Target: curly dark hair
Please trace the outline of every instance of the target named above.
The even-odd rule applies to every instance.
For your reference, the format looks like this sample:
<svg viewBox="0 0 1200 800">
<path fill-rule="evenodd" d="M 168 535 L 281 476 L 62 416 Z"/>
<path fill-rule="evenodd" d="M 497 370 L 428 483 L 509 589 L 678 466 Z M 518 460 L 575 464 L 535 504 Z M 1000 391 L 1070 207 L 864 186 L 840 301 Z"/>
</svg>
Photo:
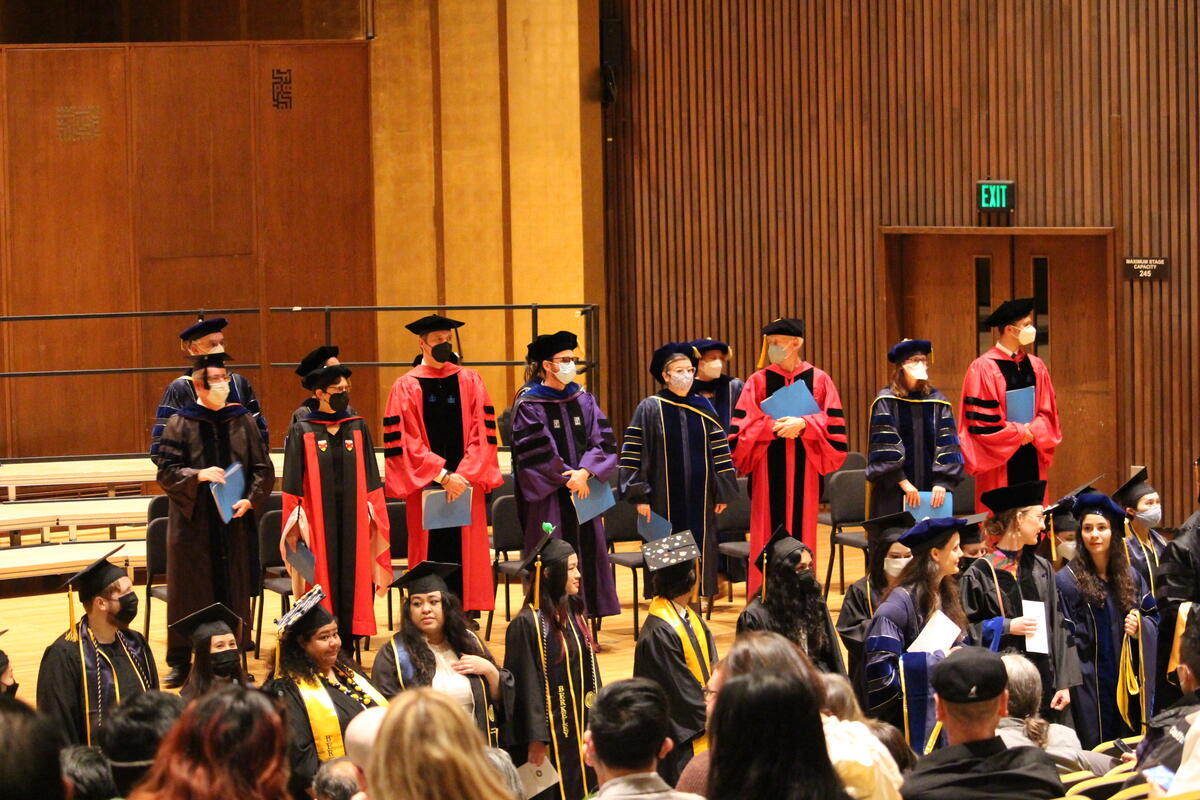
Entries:
<svg viewBox="0 0 1200 800">
<path fill-rule="evenodd" d="M 431 685 L 436 668 L 434 656 L 424 635 L 411 619 L 411 596 L 407 596 L 402 606 L 399 639 L 413 659 L 415 684 L 425 686 Z M 461 603 L 453 593 L 440 591 L 443 619 L 443 632 L 447 642 L 458 655 L 470 654 L 488 658 L 475 637 L 468 628 Z"/>
<path fill-rule="evenodd" d="M 1079 585 L 1081 593 L 1091 606 L 1104 606 L 1109 589 L 1113 591 L 1117 603 L 1123 613 L 1139 607 L 1140 603 L 1134 585 L 1125 546 L 1121 540 L 1120 528 L 1112 527 L 1109 545 L 1109 554 L 1106 575 L 1099 575 L 1096 565 L 1087 546 L 1077 547 L 1076 556 L 1067 564 Z M 1082 537 L 1082 531 L 1076 535 Z"/>
<path fill-rule="evenodd" d="M 321 677 L 317 667 L 304 650 L 304 646 L 312 637 L 315 631 L 307 635 L 299 635 L 290 629 L 280 637 L 278 646 L 280 650 L 279 665 L 279 674 L 272 677 L 285 677 L 310 681 L 317 680 Z M 345 650 L 339 650 L 336 664 L 345 671 L 358 671 L 346 654 Z"/>
<path fill-rule="evenodd" d="M 997 540 L 1005 534 L 1013 524 L 1017 516 L 1021 509 L 1013 508 L 995 515 L 984 521 L 983 526 L 985 534 L 995 540 Z"/>
<path fill-rule="evenodd" d="M 912 596 L 916 609 L 927 619 L 934 611 L 939 609 L 962 629 L 967 630 L 967 620 L 960 601 L 957 582 L 952 575 L 943 579 L 938 563 L 932 558 L 932 548 L 914 553 L 912 558 L 901 573 L 895 586 L 885 594 L 885 599 L 895 590 L 903 588 L 908 590 Z"/>
<path fill-rule="evenodd" d="M 762 603 L 770 613 L 775 631 L 798 645 L 808 654 L 822 653 L 827 644 L 824 617 L 824 610 L 819 585 L 810 571 L 806 574 L 797 573 L 796 568 L 807 548 L 803 547 L 790 552 L 785 558 L 776 560 L 768 564 L 766 579 L 766 592 Z"/>
</svg>

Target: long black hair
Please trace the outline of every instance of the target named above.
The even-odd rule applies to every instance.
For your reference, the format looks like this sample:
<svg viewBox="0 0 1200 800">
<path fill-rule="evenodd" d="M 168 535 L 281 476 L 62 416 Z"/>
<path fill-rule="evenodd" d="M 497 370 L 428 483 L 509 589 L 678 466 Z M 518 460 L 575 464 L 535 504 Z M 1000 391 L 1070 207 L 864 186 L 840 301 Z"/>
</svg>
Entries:
<svg viewBox="0 0 1200 800">
<path fill-rule="evenodd" d="M 710 725 L 712 751 L 706 796 L 709 800 L 738 800 L 749 797 L 777 800 L 835 800 L 848 797 L 828 755 L 820 712 L 822 703 L 820 691 L 795 674 L 754 671 L 726 680 L 718 694 Z"/>
<path fill-rule="evenodd" d="M 1121 611 L 1125 613 L 1140 606 L 1132 577 L 1125 545 L 1121 538 L 1123 534 L 1123 519 L 1119 524 L 1104 516 L 1110 523 L 1109 555 L 1106 575 L 1101 576 L 1088 548 L 1083 545 L 1082 518 L 1081 530 L 1076 533 L 1077 540 L 1076 555 L 1067 565 L 1078 582 L 1081 593 L 1091 606 L 1101 606 L 1105 605 L 1107 593 L 1111 590 Z"/>
<path fill-rule="evenodd" d="M 213 672 L 211 657 L 211 637 L 207 637 L 193 646 L 192 665 L 184 689 L 188 698 L 194 699 L 205 695 L 216 686 L 222 686 L 228 683 L 246 684 L 248 682 L 239 652 L 237 671 L 230 680 L 220 678 Z"/>
<path fill-rule="evenodd" d="M 412 658 L 414 670 L 414 683 L 423 686 L 431 685 L 436 668 L 434 656 L 424 635 L 411 618 L 411 594 L 405 598 L 402 609 L 399 639 Z M 443 633 L 448 644 L 460 656 L 466 654 L 488 657 L 468 628 L 461 603 L 452 592 L 440 592 L 443 617 Z"/>
<path fill-rule="evenodd" d="M 567 585 L 569 556 L 551 561 L 544 561 L 541 568 L 540 589 L 538 600 L 539 609 L 548 621 L 554 633 L 561 637 L 567 629 L 571 616 L 580 617 L 585 609 L 582 593 L 572 596 L 567 593 Z M 525 605 L 532 607 L 534 591 L 538 583 L 536 577 L 531 575 L 525 599 Z M 579 627 L 585 640 L 594 651 L 595 645 L 588 626 L 581 621 Z"/>
<path fill-rule="evenodd" d="M 932 547 L 918 551 L 913 551 L 913 556 L 900 575 L 895 586 L 887 592 L 903 588 L 910 592 L 916 609 L 926 619 L 936 610 L 940 610 L 963 630 L 967 630 L 967 620 L 960 601 L 956 576 L 942 576 L 940 566 L 932 557 Z M 940 549 L 949 543 L 949 539 L 936 549 Z"/>
<path fill-rule="evenodd" d="M 795 570 L 805 552 L 810 552 L 806 546 L 792 551 L 784 558 L 771 560 L 767 567 L 766 590 L 763 604 L 770 613 L 774 630 L 799 646 L 810 656 L 823 652 L 828 643 L 825 628 L 825 610 L 820 591 L 820 586 L 811 570 L 801 574 Z"/>
</svg>

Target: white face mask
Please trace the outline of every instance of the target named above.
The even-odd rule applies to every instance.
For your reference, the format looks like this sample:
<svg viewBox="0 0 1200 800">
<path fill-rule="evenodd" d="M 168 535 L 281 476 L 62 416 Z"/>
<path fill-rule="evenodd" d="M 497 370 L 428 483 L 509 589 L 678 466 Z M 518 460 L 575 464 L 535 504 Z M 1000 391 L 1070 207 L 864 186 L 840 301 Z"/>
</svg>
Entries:
<svg viewBox="0 0 1200 800">
<path fill-rule="evenodd" d="M 699 365 L 698 376 L 704 380 L 714 380 L 722 374 L 723 364 L 722 360 L 718 359 L 703 362 Z"/>
<path fill-rule="evenodd" d="M 1019 330 L 1018 337 L 1018 341 L 1021 346 L 1027 346 L 1031 344 L 1036 340 L 1037 330 L 1035 326 L 1030 325 Z"/>
<path fill-rule="evenodd" d="M 1076 552 L 1076 545 L 1075 541 L 1058 541 L 1056 548 L 1057 555 L 1064 560 L 1072 560 Z"/>
<path fill-rule="evenodd" d="M 904 370 L 913 380 L 922 381 L 928 379 L 928 368 L 927 364 L 918 362 L 908 363 L 903 365 Z"/>
<path fill-rule="evenodd" d="M 1156 505 L 1137 513 L 1136 518 L 1146 526 L 1152 528 L 1157 527 L 1162 521 L 1162 505 Z"/>
<path fill-rule="evenodd" d="M 786 360 L 790 353 L 788 348 L 776 345 L 769 345 L 767 354 L 770 364 L 779 364 Z"/>
<path fill-rule="evenodd" d="M 576 377 L 578 370 L 577 364 L 574 362 L 567 364 L 556 364 L 556 378 L 561 382 L 565 384 L 571 383 Z"/>
<path fill-rule="evenodd" d="M 906 557 L 886 557 L 883 564 L 884 573 L 890 578 L 897 578 L 911 560 L 911 556 Z"/>
<path fill-rule="evenodd" d="M 691 388 L 694 378 L 694 373 L 673 373 L 667 373 L 667 378 L 668 384 L 671 389 L 681 393 L 686 392 Z"/>
<path fill-rule="evenodd" d="M 225 404 L 230 393 L 230 385 L 228 381 L 214 384 L 208 389 L 209 397 L 214 401 L 221 404 Z"/>
</svg>

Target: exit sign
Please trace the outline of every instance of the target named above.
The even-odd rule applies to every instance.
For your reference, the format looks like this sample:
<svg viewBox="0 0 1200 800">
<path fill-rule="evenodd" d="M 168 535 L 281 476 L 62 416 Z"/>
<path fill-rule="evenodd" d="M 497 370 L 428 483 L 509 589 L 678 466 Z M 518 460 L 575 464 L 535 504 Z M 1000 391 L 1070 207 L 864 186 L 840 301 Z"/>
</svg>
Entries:
<svg viewBox="0 0 1200 800">
<path fill-rule="evenodd" d="M 1012 212 L 1015 208 L 1015 183 L 1011 181 L 996 181 L 986 180 L 976 182 L 976 195 L 978 211 L 983 212 Z"/>
</svg>

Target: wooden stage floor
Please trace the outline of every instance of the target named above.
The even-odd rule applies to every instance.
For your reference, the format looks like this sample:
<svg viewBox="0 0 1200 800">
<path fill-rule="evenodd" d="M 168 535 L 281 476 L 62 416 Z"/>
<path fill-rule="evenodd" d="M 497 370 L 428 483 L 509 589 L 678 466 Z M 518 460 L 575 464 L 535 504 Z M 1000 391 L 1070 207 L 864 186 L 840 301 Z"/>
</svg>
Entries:
<svg viewBox="0 0 1200 800">
<path fill-rule="evenodd" d="M 0 599 L 0 630 L 9 629 L 0 639 L 0 647 L 11 659 L 20 688 L 18 696 L 31 703 L 35 699 L 38 667 L 44 648 L 66 629 L 68 622 L 67 600 L 65 593 Z M 602 652 L 598 655 L 601 675 L 605 683 L 631 676 L 634 651 L 631 572 L 619 566 L 616 571 L 618 595 L 623 606 L 620 616 L 606 618 L 599 636 Z M 720 654 L 725 653 L 733 641 L 737 616 L 745 605 L 745 584 L 735 584 L 733 604 L 723 597 L 718 599 L 709 622 Z M 155 600 L 151 619 L 150 640 L 161 674 L 165 676 L 166 623 L 165 604 Z M 249 666 L 260 682 L 269 671 L 274 648 L 273 623 L 267 622 L 264 627 L 262 658 L 257 660 L 249 653 Z M 498 586 L 496 615 L 489 645 L 498 661 L 503 660 L 505 630 L 503 590 Z M 380 632 L 373 639 L 370 651 L 363 652 L 363 663 L 369 669 L 377 649 L 387 638 L 387 599 L 377 599 L 375 610 Z M 846 568 L 847 585 L 862 576 L 864 563 L 861 551 L 847 549 Z M 829 544 L 828 529 L 822 526 L 818 532 L 818 553 L 819 577 L 823 578 Z M 835 621 L 842 602 L 835 566 L 829 605 Z M 264 617 L 272 620 L 279 615 L 278 596 L 268 593 Z M 138 586 L 139 612 L 134 624 L 138 632 L 143 628 L 146 600 L 142 588 Z M 80 539 L 109 539 L 105 531 L 81 532 Z M 511 589 L 514 615 L 521 604 L 520 587 L 515 585 Z M 644 621 L 646 605 L 643 601 L 639 617 Z M 0 560 L 5 559 L 7 548 L 0 548 Z M 397 595 L 395 611 L 398 619 L 399 600 Z M 620 549 L 631 548 L 631 544 L 621 544 Z"/>
</svg>

